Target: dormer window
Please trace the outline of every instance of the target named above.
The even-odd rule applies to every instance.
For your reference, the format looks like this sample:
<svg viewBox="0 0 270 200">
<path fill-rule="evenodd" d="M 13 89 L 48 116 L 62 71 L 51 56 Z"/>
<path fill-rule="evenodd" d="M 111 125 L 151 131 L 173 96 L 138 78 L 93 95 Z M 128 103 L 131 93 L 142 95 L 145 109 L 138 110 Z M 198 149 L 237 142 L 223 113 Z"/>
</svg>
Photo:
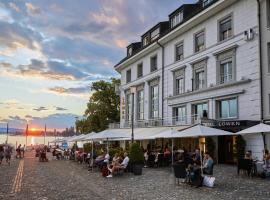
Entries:
<svg viewBox="0 0 270 200">
<path fill-rule="evenodd" d="M 150 38 L 148 34 L 147 37 L 146 35 L 143 39 L 143 46 L 147 46 L 150 42 Z"/>
<path fill-rule="evenodd" d="M 213 0 L 203 0 L 203 7 L 205 7 L 209 5 L 209 4 L 213 2 Z"/>
<path fill-rule="evenodd" d="M 183 11 L 181 11 L 179 12 L 172 17 L 171 20 L 171 28 L 175 27 L 177 25 L 183 21 Z"/>
<path fill-rule="evenodd" d="M 131 56 L 132 54 L 132 47 L 128 48 L 128 56 Z"/>
<path fill-rule="evenodd" d="M 153 41 L 159 37 L 160 35 L 160 28 L 159 28 L 155 29 L 155 30 L 151 32 L 151 41 Z"/>
</svg>

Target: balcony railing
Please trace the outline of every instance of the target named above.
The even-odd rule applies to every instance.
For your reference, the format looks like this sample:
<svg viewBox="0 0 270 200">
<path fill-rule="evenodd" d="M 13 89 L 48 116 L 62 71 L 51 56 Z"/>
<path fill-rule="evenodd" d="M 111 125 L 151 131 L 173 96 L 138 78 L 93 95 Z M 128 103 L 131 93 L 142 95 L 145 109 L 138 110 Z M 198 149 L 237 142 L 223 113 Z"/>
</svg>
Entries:
<svg viewBox="0 0 270 200">
<path fill-rule="evenodd" d="M 140 128 L 155 127 L 172 126 L 189 125 L 196 124 L 201 122 L 201 120 L 200 116 L 196 115 L 191 115 L 193 116 L 174 117 L 168 118 L 161 118 L 142 120 L 134 120 L 134 128 Z M 122 123 L 113 123 L 109 124 L 109 128 L 111 129 L 122 128 L 131 128 L 131 121 L 126 121 Z"/>
</svg>

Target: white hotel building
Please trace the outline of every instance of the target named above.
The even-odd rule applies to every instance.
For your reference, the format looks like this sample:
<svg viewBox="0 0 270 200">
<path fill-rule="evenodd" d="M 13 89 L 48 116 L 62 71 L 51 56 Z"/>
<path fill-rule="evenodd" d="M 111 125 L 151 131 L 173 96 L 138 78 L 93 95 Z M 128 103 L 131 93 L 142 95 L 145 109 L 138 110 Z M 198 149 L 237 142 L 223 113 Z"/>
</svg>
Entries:
<svg viewBox="0 0 270 200">
<path fill-rule="evenodd" d="M 127 56 L 114 67 L 121 75 L 120 93 L 121 97 L 121 117 L 120 128 L 130 127 L 132 104 L 134 107 L 135 135 L 137 127 L 158 127 L 186 125 L 191 125 L 202 122 L 209 126 L 235 132 L 256 124 L 263 120 L 270 120 L 270 63 L 269 59 L 270 45 L 270 36 L 269 32 L 270 22 L 270 5 L 269 0 L 201 0 L 196 4 L 184 4 L 169 15 L 168 21 L 159 23 L 142 35 L 140 42 L 130 44 L 127 48 Z M 233 156 L 235 137 L 231 136 L 212 138 L 216 141 L 218 160 L 225 163 L 233 161 Z M 262 135 L 258 135 L 244 137 L 247 143 L 246 150 L 252 150 L 254 155 L 258 157 L 262 156 L 263 145 Z M 194 146 L 194 140 L 184 140 L 181 145 L 188 145 L 187 149 Z M 266 136 L 266 144 L 270 149 L 270 137 Z"/>
</svg>

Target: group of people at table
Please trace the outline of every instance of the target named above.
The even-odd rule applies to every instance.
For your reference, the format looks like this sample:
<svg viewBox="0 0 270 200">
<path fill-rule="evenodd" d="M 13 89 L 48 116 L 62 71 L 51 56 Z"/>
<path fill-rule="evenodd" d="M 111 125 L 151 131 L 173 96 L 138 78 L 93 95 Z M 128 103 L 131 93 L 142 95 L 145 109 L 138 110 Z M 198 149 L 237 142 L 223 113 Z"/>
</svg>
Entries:
<svg viewBox="0 0 270 200">
<path fill-rule="evenodd" d="M 253 174 L 257 175 L 270 176 L 270 156 L 269 151 L 270 150 L 267 149 L 263 150 L 263 160 L 261 161 L 257 158 L 252 155 L 252 151 L 250 151 L 250 150 L 245 153 L 245 157 L 244 158 L 245 160 L 249 160 L 251 164 L 251 170 Z"/>
<path fill-rule="evenodd" d="M 102 150 L 102 151 L 101 155 L 96 155 L 96 153 L 94 151 L 93 158 L 92 160 L 92 156 L 90 152 L 87 154 L 80 152 L 78 152 L 77 156 L 77 160 L 81 161 L 83 160 L 90 165 L 88 170 L 90 171 L 95 167 L 99 168 L 101 171 L 103 176 L 108 177 L 106 178 L 111 178 L 115 172 L 118 172 L 126 169 L 129 163 L 129 159 L 128 154 L 129 153 L 125 152 L 121 155 L 117 153 L 111 158 L 107 150 Z"/>
</svg>

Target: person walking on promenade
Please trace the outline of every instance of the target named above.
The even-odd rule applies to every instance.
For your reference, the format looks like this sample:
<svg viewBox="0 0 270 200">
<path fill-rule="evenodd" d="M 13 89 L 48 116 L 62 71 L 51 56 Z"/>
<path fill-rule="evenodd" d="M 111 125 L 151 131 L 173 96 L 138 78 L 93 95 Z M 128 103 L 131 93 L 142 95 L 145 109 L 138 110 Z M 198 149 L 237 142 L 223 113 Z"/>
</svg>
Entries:
<svg viewBox="0 0 270 200">
<path fill-rule="evenodd" d="M 9 166 L 10 165 L 10 161 L 12 152 L 12 148 L 10 146 L 6 146 L 5 150 L 5 154 L 6 162 Z"/>
<path fill-rule="evenodd" d="M 25 144 L 22 148 L 21 146 L 21 150 L 20 148 L 22 154 L 22 158 L 24 158 L 25 151 L 26 149 Z"/>
<path fill-rule="evenodd" d="M 16 150 L 16 158 L 21 158 L 21 145 L 20 143 Z"/>
<path fill-rule="evenodd" d="M 0 145 L 0 166 L 2 162 L 2 161 L 4 157 L 4 149 L 3 145 Z"/>
</svg>

